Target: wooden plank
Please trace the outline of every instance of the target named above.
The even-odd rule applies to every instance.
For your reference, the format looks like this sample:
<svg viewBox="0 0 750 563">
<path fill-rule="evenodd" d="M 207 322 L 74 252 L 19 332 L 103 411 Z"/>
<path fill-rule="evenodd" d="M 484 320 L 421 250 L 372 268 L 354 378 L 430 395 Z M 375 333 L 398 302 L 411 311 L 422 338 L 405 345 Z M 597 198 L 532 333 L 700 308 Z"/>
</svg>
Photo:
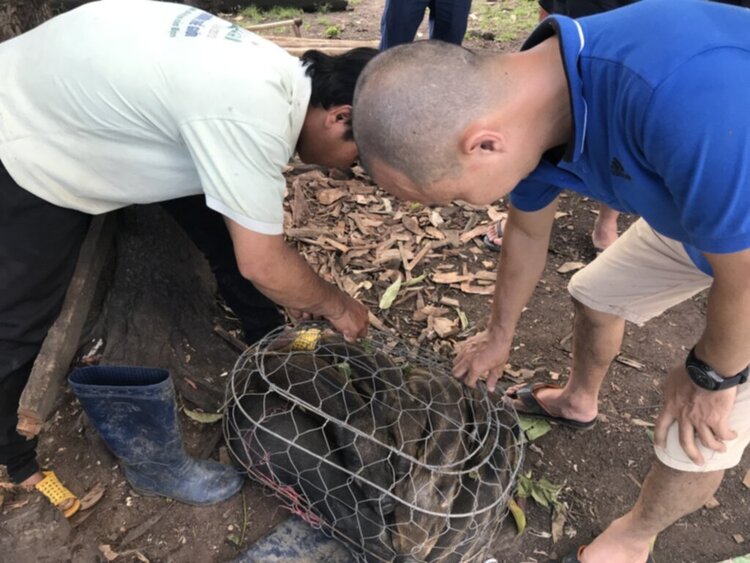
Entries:
<svg viewBox="0 0 750 563">
<path fill-rule="evenodd" d="M 52 412 L 64 386 L 65 378 L 78 347 L 81 334 L 95 295 L 98 282 L 111 250 L 116 219 L 109 214 L 94 218 L 81 248 L 76 268 L 67 291 L 61 312 L 49 331 L 37 357 L 19 403 L 17 431 L 28 439 L 38 435 L 44 422 Z"/>
<path fill-rule="evenodd" d="M 317 38 L 309 38 L 286 36 L 265 36 L 265 38 L 272 41 L 284 49 L 292 55 L 299 57 L 306 51 L 310 49 L 315 49 L 330 55 L 342 54 L 356 47 L 363 47 L 378 48 L 378 41 L 350 40 L 340 40 L 336 39 L 332 40 Z"/>
<path fill-rule="evenodd" d="M 254 31 L 266 29 L 270 29 L 287 26 L 292 26 L 298 28 L 302 25 L 302 18 L 296 18 L 294 19 L 290 19 L 273 22 L 264 23 L 245 26 L 245 28 L 251 31 Z"/>
</svg>

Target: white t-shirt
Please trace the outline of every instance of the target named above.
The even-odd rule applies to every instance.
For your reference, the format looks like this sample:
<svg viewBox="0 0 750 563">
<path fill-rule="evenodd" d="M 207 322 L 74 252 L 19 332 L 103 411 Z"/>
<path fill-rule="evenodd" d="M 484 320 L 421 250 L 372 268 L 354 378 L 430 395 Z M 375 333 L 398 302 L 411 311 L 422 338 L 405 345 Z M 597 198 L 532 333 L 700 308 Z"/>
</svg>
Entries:
<svg viewBox="0 0 750 563">
<path fill-rule="evenodd" d="M 0 44 L 0 159 L 15 181 L 36 196 L 60 206 L 98 215 L 130 204 L 157 202 L 205 192 L 207 205 L 253 231 L 269 234 L 282 234 L 284 181 L 281 170 L 293 154 L 309 102 L 311 85 L 301 62 L 273 44 L 233 24 L 190 6 L 144 0 L 101 0 L 64 14 L 21 36 Z"/>
</svg>

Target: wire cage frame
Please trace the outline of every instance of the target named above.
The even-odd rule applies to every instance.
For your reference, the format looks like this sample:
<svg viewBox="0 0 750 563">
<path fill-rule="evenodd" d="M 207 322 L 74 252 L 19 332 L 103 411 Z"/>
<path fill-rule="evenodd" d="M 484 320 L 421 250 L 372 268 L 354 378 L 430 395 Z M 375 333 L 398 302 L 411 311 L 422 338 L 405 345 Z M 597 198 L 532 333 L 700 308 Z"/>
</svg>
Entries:
<svg viewBox="0 0 750 563">
<path fill-rule="evenodd" d="M 491 399 L 483 386 L 472 390 L 454 379 L 445 360 L 384 332 L 372 331 L 369 337 L 352 344 L 323 324 L 305 322 L 292 329 L 282 327 L 272 332 L 242 354 L 231 373 L 227 387 L 224 432 L 230 452 L 251 477 L 270 488 L 286 508 L 347 545 L 356 561 L 443 562 L 470 562 L 486 560 L 493 540 L 501 529 L 523 460 L 523 441 L 515 411 L 508 404 Z"/>
</svg>

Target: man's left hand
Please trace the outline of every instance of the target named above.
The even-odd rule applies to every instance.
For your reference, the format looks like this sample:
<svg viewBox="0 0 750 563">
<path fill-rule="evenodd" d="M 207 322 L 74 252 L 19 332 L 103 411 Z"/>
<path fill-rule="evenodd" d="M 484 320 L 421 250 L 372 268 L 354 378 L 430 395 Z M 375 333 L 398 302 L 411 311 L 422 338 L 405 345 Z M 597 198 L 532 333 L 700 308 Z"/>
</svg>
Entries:
<svg viewBox="0 0 750 563">
<path fill-rule="evenodd" d="M 654 437 L 656 445 L 665 448 L 668 430 L 674 421 L 678 422 L 679 441 L 687 456 L 699 466 L 705 462 L 696 442 L 696 435 L 705 447 L 720 452 L 727 451 L 724 441 L 736 438 L 738 433 L 729 428 L 729 417 L 736 398 L 737 388 L 735 387 L 719 391 L 708 391 L 697 386 L 692 382 L 683 364 L 670 371 L 664 386 L 664 407 L 656 423 Z"/>
</svg>

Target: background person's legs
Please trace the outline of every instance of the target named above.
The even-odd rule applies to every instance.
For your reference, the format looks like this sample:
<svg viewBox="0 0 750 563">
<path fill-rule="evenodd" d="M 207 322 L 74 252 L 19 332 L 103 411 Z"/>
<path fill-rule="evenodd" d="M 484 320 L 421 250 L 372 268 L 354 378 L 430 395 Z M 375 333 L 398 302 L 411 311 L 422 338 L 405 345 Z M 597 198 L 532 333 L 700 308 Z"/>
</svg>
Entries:
<svg viewBox="0 0 750 563">
<path fill-rule="evenodd" d="M 205 197 L 198 195 L 178 199 L 162 203 L 162 207 L 174 218 L 206 257 L 217 282 L 221 294 L 227 304 L 239 318 L 243 329 L 245 341 L 251 344 L 275 328 L 284 324 L 284 319 L 275 303 L 258 291 L 253 284 L 242 276 L 238 269 L 231 238 L 224 222 L 222 215 L 205 206 Z"/>
<path fill-rule="evenodd" d="M 432 0 L 430 7 L 430 16 L 429 20 L 430 30 L 430 39 L 440 40 L 456 44 L 461 45 L 465 35 L 471 6 L 471 0 Z"/>
<path fill-rule="evenodd" d="M 597 217 L 592 232 L 592 242 L 595 249 L 601 251 L 609 247 L 618 237 L 617 220 L 620 213 L 604 204 L 600 204 Z"/>
<path fill-rule="evenodd" d="M 89 215 L 49 204 L 19 187 L 0 165 L 0 465 L 5 465 L 13 483 L 22 483 L 39 472 L 35 451 L 36 440 L 28 441 L 16 432 L 18 401 L 29 376 L 33 362 L 50 327 L 57 317 L 76 264 L 78 254 L 90 221 Z"/>
<path fill-rule="evenodd" d="M 380 49 L 382 50 L 399 45 L 412 42 L 423 19 L 429 0 L 386 0 L 381 20 L 381 36 Z"/>
</svg>

